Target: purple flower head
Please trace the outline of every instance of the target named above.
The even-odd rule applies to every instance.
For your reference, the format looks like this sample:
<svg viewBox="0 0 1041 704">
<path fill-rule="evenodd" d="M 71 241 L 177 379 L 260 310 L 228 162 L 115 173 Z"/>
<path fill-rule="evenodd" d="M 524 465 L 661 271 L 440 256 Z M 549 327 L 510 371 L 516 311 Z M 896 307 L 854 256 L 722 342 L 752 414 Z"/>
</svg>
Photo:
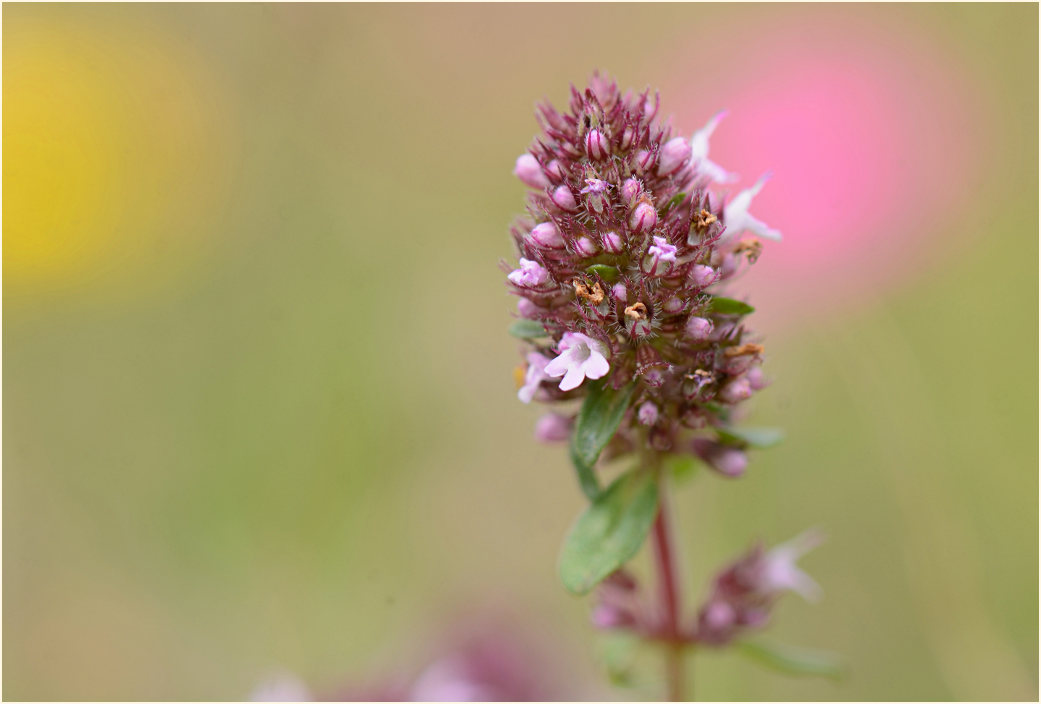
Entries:
<svg viewBox="0 0 1041 704">
<path fill-rule="evenodd" d="M 545 336 L 526 339 L 528 364 L 519 398 L 567 404 L 586 395 L 591 384 L 608 385 L 615 390 L 634 385 L 630 408 L 615 435 L 619 449 L 696 452 L 716 470 L 730 477 L 742 474 L 747 459 L 741 449 L 717 444 L 716 429 L 728 427 L 734 405 L 743 403 L 763 386 L 757 373 L 764 356 L 740 304 L 740 292 L 730 291 L 731 279 L 756 261 L 763 245 L 740 237 L 744 231 L 767 239 L 776 234 L 747 212 L 763 180 L 727 202 L 712 190 L 715 183 L 733 181 L 733 176 L 708 159 L 708 140 L 724 115 L 719 114 L 689 138 L 673 133 L 669 123 L 658 119 L 663 105 L 655 92 L 623 93 L 614 82 L 597 73 L 585 90 L 574 89 L 564 111 L 543 103 L 537 110 L 542 132 L 517 163 L 516 175 L 533 189 L 527 194 L 527 211 L 512 228 L 518 265 L 508 275 L 511 291 L 531 304 L 517 307 L 523 317 L 542 324 Z"/>
</svg>

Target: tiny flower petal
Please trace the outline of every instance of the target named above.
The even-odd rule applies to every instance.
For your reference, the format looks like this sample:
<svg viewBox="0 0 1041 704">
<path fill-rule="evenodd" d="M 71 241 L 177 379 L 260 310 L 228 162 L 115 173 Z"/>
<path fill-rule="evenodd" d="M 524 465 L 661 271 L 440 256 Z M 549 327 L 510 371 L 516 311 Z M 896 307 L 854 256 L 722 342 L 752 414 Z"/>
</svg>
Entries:
<svg viewBox="0 0 1041 704">
<path fill-rule="evenodd" d="M 721 121 L 728 113 L 724 110 L 714 115 L 704 127 L 693 134 L 690 141 L 692 163 L 698 171 L 705 173 L 716 183 L 729 183 L 737 180 L 737 175 L 728 172 L 708 159 L 709 149 L 709 139 L 714 131 Z"/>
<path fill-rule="evenodd" d="M 729 239 L 738 235 L 745 231 L 750 231 L 760 237 L 779 241 L 783 238 L 780 232 L 767 226 L 765 223 L 749 214 L 748 210 L 753 199 L 761 190 L 770 177 L 769 173 L 763 175 L 751 188 L 742 191 L 725 206 L 723 218 L 726 229 L 725 237 Z"/>
<path fill-rule="evenodd" d="M 677 247 L 671 244 L 664 238 L 656 235 L 653 239 L 653 243 L 648 249 L 648 254 L 660 261 L 671 262 L 676 262 Z"/>
<path fill-rule="evenodd" d="M 518 392 L 518 398 L 524 403 L 530 403 L 534 395 L 542 381 L 549 378 L 546 373 L 546 368 L 550 360 L 542 354 L 532 352 L 528 354 L 527 358 L 529 365 L 526 375 L 524 384 Z"/>
<path fill-rule="evenodd" d="M 537 262 L 520 257 L 520 267 L 509 274 L 507 278 L 513 283 L 519 286 L 528 287 L 537 287 L 549 280 L 549 272 Z"/>
<path fill-rule="evenodd" d="M 823 535 L 814 531 L 808 531 L 787 542 L 773 548 L 764 556 L 763 585 L 764 591 L 779 591 L 788 590 L 795 591 L 809 601 L 813 601 L 819 598 L 822 592 L 819 585 L 795 564 L 797 559 L 823 542 Z"/>
<path fill-rule="evenodd" d="M 606 357 L 608 351 L 604 344 L 581 333 L 564 333 L 559 346 L 560 354 L 546 365 L 545 374 L 552 378 L 564 376 L 558 388 L 566 392 L 578 387 L 586 378 L 599 379 L 609 371 L 609 364 Z"/>
</svg>

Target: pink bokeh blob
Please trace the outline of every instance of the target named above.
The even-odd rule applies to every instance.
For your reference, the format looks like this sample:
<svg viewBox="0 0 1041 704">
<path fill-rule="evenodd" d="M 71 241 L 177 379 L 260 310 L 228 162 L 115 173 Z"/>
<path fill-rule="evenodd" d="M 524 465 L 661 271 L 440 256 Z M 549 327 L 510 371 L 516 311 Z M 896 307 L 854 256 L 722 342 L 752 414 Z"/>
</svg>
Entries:
<svg viewBox="0 0 1041 704">
<path fill-rule="evenodd" d="M 786 234 L 783 243 L 766 243 L 766 253 L 739 286 L 760 301 L 767 301 L 772 318 L 787 311 L 804 314 L 870 299 L 922 265 L 930 241 L 951 226 L 959 208 L 979 182 L 985 150 L 979 145 L 985 126 L 979 89 L 945 46 L 924 40 L 906 27 L 884 27 L 834 15 L 810 20 L 805 17 L 745 28 L 740 53 L 725 70 L 700 77 L 694 92 L 689 81 L 663 88 L 675 115 L 708 117 L 723 106 L 731 111 L 712 138 L 711 158 L 743 177 L 729 192 L 749 186 L 762 172 L 773 171 L 773 179 L 753 202 L 752 213 Z M 696 53 L 735 52 L 724 41 L 698 43 Z M 684 122 L 676 126 L 685 134 L 701 125 Z"/>
</svg>

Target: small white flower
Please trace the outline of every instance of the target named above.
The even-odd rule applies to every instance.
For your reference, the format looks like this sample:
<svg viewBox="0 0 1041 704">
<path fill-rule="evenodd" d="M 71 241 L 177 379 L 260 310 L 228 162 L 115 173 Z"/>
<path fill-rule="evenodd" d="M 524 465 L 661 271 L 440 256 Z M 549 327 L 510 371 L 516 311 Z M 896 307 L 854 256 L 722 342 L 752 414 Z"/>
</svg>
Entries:
<svg viewBox="0 0 1041 704">
<path fill-rule="evenodd" d="M 766 173 L 750 188 L 742 191 L 725 206 L 723 217 L 726 228 L 725 238 L 728 239 L 738 235 L 742 232 L 749 231 L 760 237 L 780 241 L 783 237 L 778 230 L 771 228 L 748 212 L 749 207 L 753 199 L 760 191 L 770 177 L 770 173 Z"/>
<path fill-rule="evenodd" d="M 524 385 L 518 390 L 518 398 L 524 403 L 530 403 L 541 382 L 546 379 L 551 378 L 545 374 L 546 365 L 551 361 L 543 355 L 535 352 L 532 352 L 527 355 L 527 360 L 529 365 L 526 373 Z"/>
<path fill-rule="evenodd" d="M 796 566 L 796 560 L 823 542 L 823 537 L 818 531 L 808 531 L 787 542 L 774 547 L 764 557 L 763 580 L 766 591 L 777 591 L 788 590 L 795 591 L 809 601 L 813 601 L 819 598 L 822 592 L 821 587 L 808 575 Z"/>
<path fill-rule="evenodd" d="M 554 378 L 563 376 L 559 388 L 564 391 L 575 389 L 586 379 L 598 379 L 606 375 L 610 368 L 607 359 L 609 351 L 603 343 L 581 333 L 564 333 L 559 346 L 560 354 L 547 364 L 544 371 L 547 377 Z"/>
<path fill-rule="evenodd" d="M 547 281 L 549 277 L 548 271 L 535 261 L 529 260 L 522 257 L 519 261 L 520 267 L 509 274 L 508 279 L 513 283 L 519 286 L 530 287 L 535 287 L 539 286 Z"/>
<path fill-rule="evenodd" d="M 707 175 L 716 183 L 729 183 L 738 180 L 737 174 L 728 172 L 720 166 L 708 159 L 709 149 L 709 138 L 723 118 L 727 115 L 727 111 L 723 110 L 714 115 L 703 128 L 695 132 L 690 140 L 692 163 L 697 170 Z"/>
</svg>

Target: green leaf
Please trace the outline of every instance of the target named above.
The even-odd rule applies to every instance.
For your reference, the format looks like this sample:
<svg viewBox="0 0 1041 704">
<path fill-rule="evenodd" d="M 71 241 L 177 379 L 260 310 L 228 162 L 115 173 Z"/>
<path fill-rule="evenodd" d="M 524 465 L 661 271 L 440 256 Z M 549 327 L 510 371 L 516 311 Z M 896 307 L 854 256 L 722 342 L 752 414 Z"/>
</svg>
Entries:
<svg viewBox="0 0 1041 704">
<path fill-rule="evenodd" d="M 617 267 L 597 263 L 589 266 L 586 270 L 589 273 L 597 274 L 598 275 L 607 282 L 613 282 L 618 278 L 619 274 Z"/>
<path fill-rule="evenodd" d="M 586 496 L 592 500 L 599 494 L 600 488 L 594 473 L 593 468 L 601 452 L 615 434 L 629 403 L 635 388 L 635 382 L 617 391 L 612 389 L 606 379 L 598 383 L 588 382 L 589 388 L 586 398 L 577 417 L 575 428 L 571 438 L 570 455 L 578 476 L 580 485 Z"/>
<path fill-rule="evenodd" d="M 710 307 L 710 312 L 726 315 L 737 315 L 742 316 L 754 312 L 755 308 L 746 303 L 730 298 L 719 296 L 712 296 Z"/>
<path fill-rule="evenodd" d="M 777 428 L 715 428 L 721 441 L 730 444 L 746 446 L 763 449 L 778 445 L 784 438 L 784 432 Z"/>
<path fill-rule="evenodd" d="M 666 205 L 666 209 L 676 206 L 680 204 L 684 201 L 688 194 L 684 192 L 679 192 L 670 199 Z"/>
<path fill-rule="evenodd" d="M 543 325 L 536 321 L 525 319 L 518 319 L 509 327 L 509 333 L 517 338 L 528 339 L 542 337 L 548 334 Z"/>
<path fill-rule="evenodd" d="M 799 676 L 816 676 L 838 679 L 846 675 L 844 663 L 838 655 L 829 652 L 809 650 L 781 644 L 758 641 L 743 641 L 735 644 L 737 650 L 750 659 L 771 669 L 787 674 Z"/>
<path fill-rule="evenodd" d="M 657 512 L 658 487 L 651 473 L 634 470 L 621 476 L 597 497 L 575 523 L 564 544 L 559 562 L 559 572 L 565 587 L 575 594 L 584 594 L 634 556 L 643 543 Z"/>
</svg>

